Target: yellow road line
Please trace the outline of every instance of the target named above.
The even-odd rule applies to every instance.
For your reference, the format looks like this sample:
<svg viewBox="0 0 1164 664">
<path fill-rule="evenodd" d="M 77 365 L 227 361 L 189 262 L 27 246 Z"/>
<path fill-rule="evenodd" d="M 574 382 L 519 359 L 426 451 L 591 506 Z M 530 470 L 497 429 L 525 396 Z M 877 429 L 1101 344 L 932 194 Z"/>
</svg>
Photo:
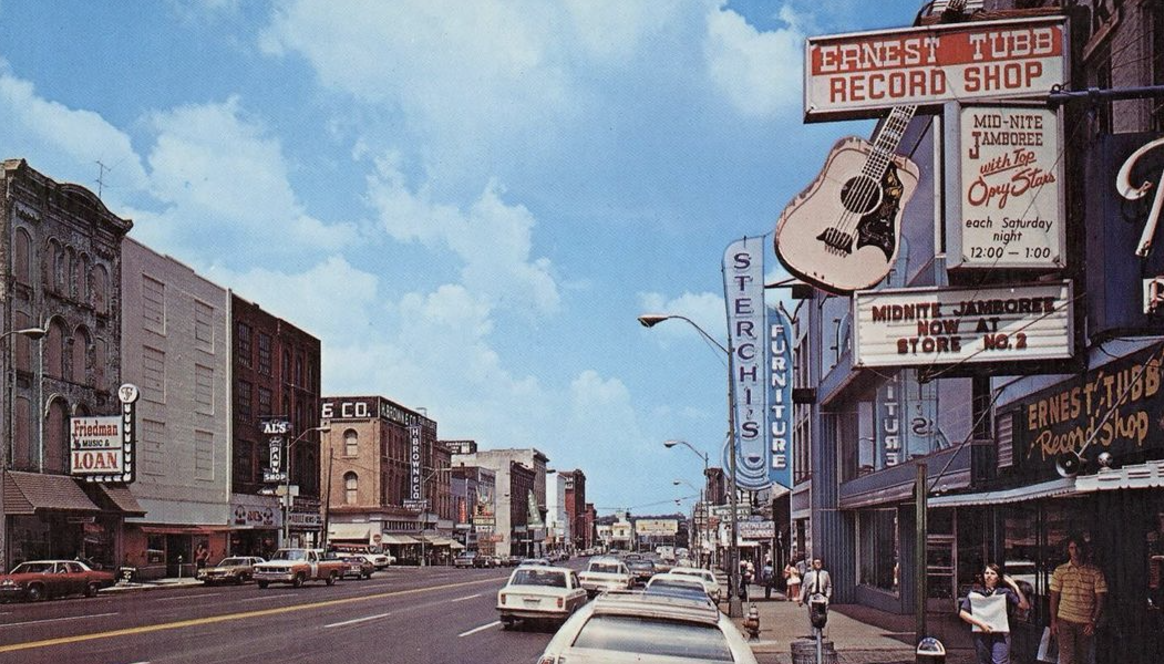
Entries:
<svg viewBox="0 0 1164 664">
<path fill-rule="evenodd" d="M 0 653 L 4 653 L 39 648 L 131 635 L 136 635 L 258 617 L 268 616 L 326 607 L 446 589 L 486 583 L 496 583 L 505 579 L 490 578 L 486 579 L 446 584 L 436 586 L 380 593 L 356 597 L 328 600 L 296 605 L 221 615 L 98 632 L 0 646 Z"/>
</svg>

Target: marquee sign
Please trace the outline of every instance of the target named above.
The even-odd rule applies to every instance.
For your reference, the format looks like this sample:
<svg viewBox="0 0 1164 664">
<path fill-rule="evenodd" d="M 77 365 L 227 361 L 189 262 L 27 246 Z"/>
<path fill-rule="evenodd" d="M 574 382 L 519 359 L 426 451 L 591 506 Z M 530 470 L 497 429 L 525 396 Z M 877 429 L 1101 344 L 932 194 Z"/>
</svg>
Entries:
<svg viewBox="0 0 1164 664">
<path fill-rule="evenodd" d="M 132 483 L 135 479 L 134 457 L 136 438 L 135 419 L 137 402 L 140 396 L 139 390 L 135 385 L 127 383 L 119 387 L 118 396 L 121 403 L 121 414 L 117 416 L 91 416 L 70 418 L 70 475 L 94 483 Z"/>
<path fill-rule="evenodd" d="M 805 48 L 805 120 L 809 121 L 876 116 L 889 107 L 907 105 L 936 105 L 950 101 L 1046 96 L 1054 85 L 1067 82 L 1065 63 L 1066 33 L 1063 17 L 999 21 L 975 22 L 808 38 Z"/>
<path fill-rule="evenodd" d="M 1074 354 L 1072 288 L 1070 280 L 998 287 L 897 289 L 856 292 L 853 297 L 854 338 L 853 365 L 859 367 L 895 367 L 1064 359 Z"/>
<path fill-rule="evenodd" d="M 952 150 L 960 155 L 960 197 L 951 199 L 954 207 L 950 216 L 948 263 L 950 268 L 1015 269 L 1056 269 L 1065 266 L 1065 213 L 1063 205 L 1063 162 L 1060 156 L 1060 130 L 1057 112 L 1043 109 L 1015 107 L 963 107 L 960 114 L 960 130 Z"/>
</svg>

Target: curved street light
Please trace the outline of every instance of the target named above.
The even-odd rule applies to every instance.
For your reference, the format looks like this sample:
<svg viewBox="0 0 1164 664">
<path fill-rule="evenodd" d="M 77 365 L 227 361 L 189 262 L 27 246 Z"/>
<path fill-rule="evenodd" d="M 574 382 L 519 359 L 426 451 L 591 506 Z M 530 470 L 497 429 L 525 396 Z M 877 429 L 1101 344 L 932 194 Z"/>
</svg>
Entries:
<svg viewBox="0 0 1164 664">
<path fill-rule="evenodd" d="M 694 328 L 708 342 L 728 356 L 727 389 L 728 423 L 729 439 L 731 443 L 731 452 L 729 456 L 730 494 L 729 498 L 731 513 L 730 519 L 731 529 L 729 548 L 729 559 L 726 572 L 730 588 L 728 611 L 728 617 L 739 617 L 743 614 L 741 601 L 737 591 L 739 576 L 737 493 L 736 477 L 737 473 L 735 404 L 735 390 L 732 372 L 732 353 L 730 336 L 727 347 L 723 345 L 693 320 L 683 315 L 650 313 L 638 316 L 639 323 L 645 327 L 650 328 L 667 320 L 676 319 L 684 321 Z"/>
</svg>

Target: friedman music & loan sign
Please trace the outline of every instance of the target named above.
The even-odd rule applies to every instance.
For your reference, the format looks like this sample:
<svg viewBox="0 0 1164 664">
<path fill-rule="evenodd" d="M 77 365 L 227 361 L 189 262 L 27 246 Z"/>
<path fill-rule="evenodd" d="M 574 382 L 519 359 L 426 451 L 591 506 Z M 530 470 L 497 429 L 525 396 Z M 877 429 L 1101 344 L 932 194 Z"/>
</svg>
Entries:
<svg viewBox="0 0 1164 664">
<path fill-rule="evenodd" d="M 104 417 L 73 417 L 70 422 L 70 471 L 73 476 L 121 474 L 124 460 L 121 419 L 118 415 Z"/>
<path fill-rule="evenodd" d="M 853 318 L 856 322 L 853 349 L 854 367 L 896 367 L 1064 359 L 1073 356 L 1072 287 L 1070 280 L 1053 282 L 995 287 L 899 289 L 856 292 L 853 297 Z"/>
<path fill-rule="evenodd" d="M 1046 96 L 1054 85 L 1067 82 L 1065 67 L 1066 39 L 1063 17 L 953 24 L 809 38 L 806 43 L 805 94 L 805 120 L 810 121 L 876 116 L 890 107 L 906 105 L 937 105 L 950 101 Z"/>
</svg>

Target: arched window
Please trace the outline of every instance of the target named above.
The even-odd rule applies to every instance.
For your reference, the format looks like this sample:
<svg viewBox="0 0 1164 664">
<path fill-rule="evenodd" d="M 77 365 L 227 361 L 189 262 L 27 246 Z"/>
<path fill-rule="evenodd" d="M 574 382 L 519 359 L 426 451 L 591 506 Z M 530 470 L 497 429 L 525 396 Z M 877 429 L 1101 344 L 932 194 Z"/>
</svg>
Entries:
<svg viewBox="0 0 1164 664">
<path fill-rule="evenodd" d="M 60 282 L 60 271 L 63 261 L 63 249 L 59 243 L 54 239 L 50 239 L 47 244 L 47 250 L 44 259 L 43 268 L 45 272 L 43 281 L 47 289 L 54 292 L 58 290 L 58 286 Z"/>
<path fill-rule="evenodd" d="M 30 399 L 25 397 L 17 397 L 15 401 L 15 409 L 14 422 L 15 426 L 14 439 L 13 466 L 19 470 L 28 470 L 34 468 L 33 462 L 35 454 L 33 448 L 35 431 L 33 430 L 32 403 Z"/>
<path fill-rule="evenodd" d="M 25 229 L 19 227 L 15 232 L 13 266 L 13 273 L 17 282 L 30 285 L 32 281 L 31 267 L 32 263 L 32 242 L 31 237 Z"/>
<path fill-rule="evenodd" d="M 65 347 L 67 340 L 63 326 L 59 319 L 54 318 L 49 325 L 47 337 L 41 341 L 45 344 L 44 353 L 44 369 L 46 376 L 60 380 L 64 378 L 64 369 Z"/>
<path fill-rule="evenodd" d="M 358 477 L 356 473 L 348 471 L 344 476 L 345 495 L 344 500 L 344 505 L 356 505 L 358 501 Z"/>
<path fill-rule="evenodd" d="M 87 303 L 91 303 L 90 280 L 91 262 L 88 254 L 81 253 L 78 269 L 78 276 L 76 285 L 77 291 L 77 299 L 82 302 Z"/>
<path fill-rule="evenodd" d="M 98 338 L 94 345 L 93 374 L 93 387 L 98 390 L 107 390 L 105 369 L 108 355 L 107 347 L 107 343 L 104 339 Z"/>
<path fill-rule="evenodd" d="M 47 423 L 45 423 L 44 458 L 44 471 L 52 473 L 63 473 L 67 472 L 66 462 L 68 457 L 67 450 L 69 439 L 67 433 L 68 422 L 67 405 L 62 398 L 54 398 L 49 406 Z"/>
<path fill-rule="evenodd" d="M 23 334 L 13 334 L 11 338 L 11 343 L 15 344 L 15 368 L 20 371 L 31 372 L 33 368 L 32 359 L 32 346 L 34 342 Z M 31 318 L 27 313 L 18 310 L 14 314 L 14 330 L 27 329 L 31 327 Z"/>
<path fill-rule="evenodd" d="M 91 303 L 98 314 L 104 314 L 108 313 L 108 296 L 109 280 L 108 273 L 103 265 L 97 265 L 93 268 L 92 275 L 92 299 Z"/>
<path fill-rule="evenodd" d="M 62 280 L 60 292 L 67 297 L 73 297 L 75 294 L 75 275 L 76 263 L 74 250 L 70 247 L 65 250 L 65 256 L 61 276 Z"/>
<path fill-rule="evenodd" d="M 359 437 L 357 432 L 352 429 L 347 429 L 344 434 L 344 455 L 349 457 L 358 455 L 359 449 Z"/>
<path fill-rule="evenodd" d="M 76 329 L 73 336 L 72 353 L 72 382 L 86 386 L 89 382 L 90 371 L 92 367 L 91 338 L 86 328 L 82 326 Z"/>
</svg>

